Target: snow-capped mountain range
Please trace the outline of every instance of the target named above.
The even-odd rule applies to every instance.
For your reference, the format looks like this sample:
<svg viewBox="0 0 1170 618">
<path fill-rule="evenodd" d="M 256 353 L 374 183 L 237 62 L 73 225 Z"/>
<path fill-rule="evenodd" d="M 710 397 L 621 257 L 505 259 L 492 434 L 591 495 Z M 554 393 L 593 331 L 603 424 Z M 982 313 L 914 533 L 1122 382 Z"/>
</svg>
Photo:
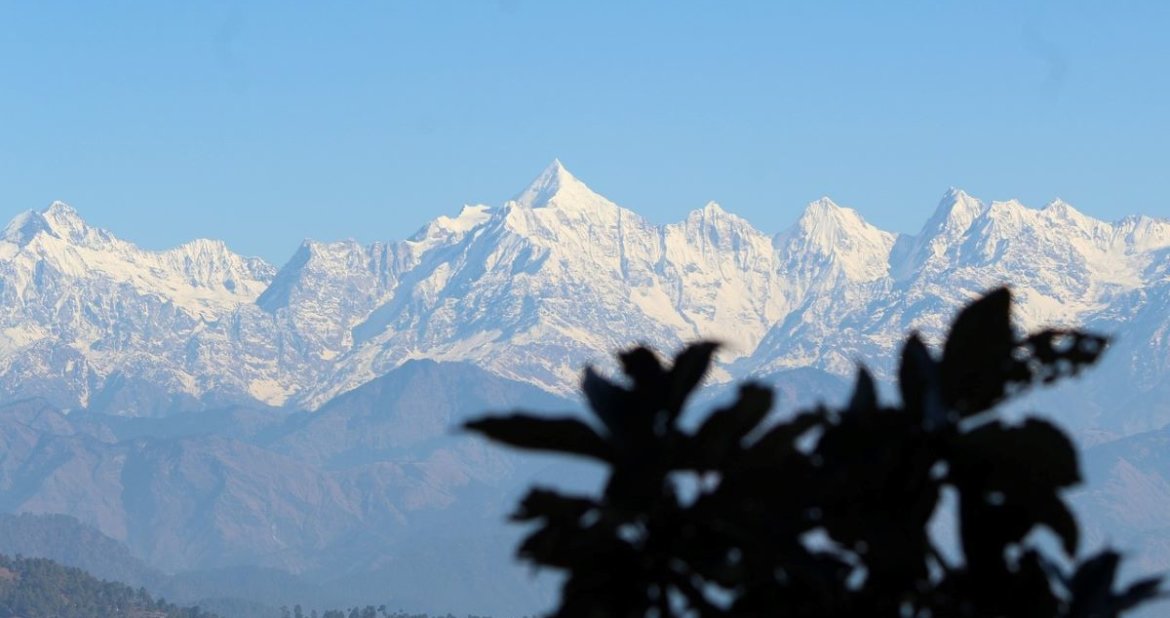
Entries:
<svg viewBox="0 0 1170 618">
<path fill-rule="evenodd" d="M 517 495 L 534 480 L 563 485 L 577 473 L 508 454 L 450 430 L 471 415 L 519 407 L 540 411 L 571 406 L 581 368 L 592 362 L 605 367 L 612 352 L 642 341 L 667 352 L 693 339 L 712 338 L 725 342 L 713 382 L 755 377 L 776 387 L 781 409 L 843 395 L 859 360 L 887 379 L 898 346 L 910 329 L 936 339 L 962 303 L 993 286 L 1011 284 L 1021 326 L 1079 325 L 1116 336 L 1111 351 L 1084 377 L 1026 401 L 1057 417 L 1086 447 L 1087 490 L 1079 496 L 1089 542 L 1117 541 L 1123 548 L 1170 547 L 1164 508 L 1170 496 L 1170 320 L 1170 222 L 1135 215 L 1110 223 L 1087 217 L 1060 200 L 1036 210 L 1014 201 L 986 203 L 952 188 L 916 235 L 883 231 L 826 198 L 813 202 L 789 229 L 769 235 L 712 202 L 670 225 L 657 225 L 593 192 L 556 161 L 514 199 L 498 207 L 467 206 L 455 217 L 439 217 L 406 241 L 371 244 L 307 241 L 281 268 L 235 254 L 219 241 L 197 240 L 167 251 L 147 251 L 89 225 L 65 203 L 18 215 L 0 234 L 0 512 L 68 515 L 152 568 L 202 579 L 207 569 L 217 573 L 214 593 L 253 597 L 277 571 L 286 581 L 267 602 L 293 603 L 309 584 L 350 593 L 344 604 L 390 599 L 414 610 L 525 616 L 548 605 L 550 587 L 538 587 L 509 559 L 516 534 L 501 523 Z M 1142 568 L 1157 571 L 1170 565 L 1155 555 Z M 13 541 L 0 531 L 0 552 Z"/>
<path fill-rule="evenodd" d="M 886 358 L 910 328 L 937 336 L 957 306 L 979 292 L 1004 282 L 1013 285 L 1023 326 L 1086 324 L 1122 336 L 1125 374 L 1152 390 L 1165 376 L 1168 278 L 1170 222 L 1134 215 L 1109 224 L 1084 215 L 1059 199 L 1038 210 L 1013 201 L 987 203 L 951 188 L 916 236 L 882 231 L 826 197 L 811 203 L 791 228 L 771 236 L 712 202 L 677 223 L 659 226 L 597 194 L 555 161 L 516 197 L 499 207 L 466 206 L 455 217 L 439 217 L 406 241 L 374 243 L 306 241 L 282 268 L 235 254 L 219 241 L 197 240 L 165 252 L 146 251 L 88 224 L 63 202 L 18 215 L 4 230 L 0 244 L 0 393 L 7 400 L 41 396 L 62 409 L 93 409 L 125 415 L 155 415 L 232 404 L 277 406 L 312 410 L 412 359 L 472 362 L 494 374 L 559 394 L 572 393 L 582 367 L 632 343 L 645 342 L 667 351 L 700 337 L 726 343 L 715 381 L 809 367 L 840 375 L 851 374 L 858 360 Z"/>
</svg>

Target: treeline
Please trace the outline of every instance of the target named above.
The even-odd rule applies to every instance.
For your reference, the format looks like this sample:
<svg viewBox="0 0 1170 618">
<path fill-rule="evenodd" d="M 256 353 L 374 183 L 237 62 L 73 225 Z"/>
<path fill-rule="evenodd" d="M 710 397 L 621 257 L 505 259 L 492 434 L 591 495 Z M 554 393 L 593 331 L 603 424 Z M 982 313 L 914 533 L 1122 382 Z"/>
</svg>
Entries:
<svg viewBox="0 0 1170 618">
<path fill-rule="evenodd" d="M 77 568 L 66 567 L 47 559 L 37 558 L 11 557 L 0 555 L 0 618 L 93 618 L 97 616 L 124 616 L 130 618 L 219 618 L 215 615 L 196 608 L 185 608 L 172 605 L 161 599 L 153 599 L 144 588 L 135 589 L 122 584 L 100 580 Z"/>
<path fill-rule="evenodd" d="M 424 613 L 409 613 L 401 611 L 389 611 L 385 605 L 376 607 L 369 605 L 362 607 L 353 607 L 346 610 L 329 610 L 320 614 L 315 610 L 305 612 L 299 604 L 290 609 L 286 607 L 281 608 L 281 618 L 458 618 L 452 614 L 430 616 Z M 481 616 L 470 614 L 464 618 L 492 618 L 488 616 Z"/>
</svg>

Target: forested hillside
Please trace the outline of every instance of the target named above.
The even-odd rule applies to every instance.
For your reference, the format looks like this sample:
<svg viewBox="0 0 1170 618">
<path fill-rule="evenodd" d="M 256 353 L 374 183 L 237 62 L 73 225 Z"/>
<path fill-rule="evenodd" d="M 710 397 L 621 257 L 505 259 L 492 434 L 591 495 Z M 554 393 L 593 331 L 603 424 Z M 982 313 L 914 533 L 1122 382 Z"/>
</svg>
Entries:
<svg viewBox="0 0 1170 618">
<path fill-rule="evenodd" d="M 87 618 L 125 616 L 131 618 L 217 618 L 213 615 L 196 608 L 180 608 L 152 598 L 142 587 L 137 590 L 122 584 L 99 580 L 79 569 L 62 566 L 50 560 L 35 558 L 11 557 L 0 555 L 0 618 Z"/>
</svg>

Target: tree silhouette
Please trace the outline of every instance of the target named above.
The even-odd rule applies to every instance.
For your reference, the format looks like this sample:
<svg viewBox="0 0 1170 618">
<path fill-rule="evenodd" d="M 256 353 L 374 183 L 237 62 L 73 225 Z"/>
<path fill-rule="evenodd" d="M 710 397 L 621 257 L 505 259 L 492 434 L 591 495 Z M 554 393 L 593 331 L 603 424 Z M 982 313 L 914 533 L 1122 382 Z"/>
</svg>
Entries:
<svg viewBox="0 0 1170 618">
<path fill-rule="evenodd" d="M 679 425 L 684 403 L 708 370 L 716 344 L 689 345 L 667 368 L 649 349 L 638 347 L 619 356 L 628 383 L 617 385 L 588 368 L 582 386 L 597 423 L 522 413 L 472 420 L 466 428 L 513 447 L 588 457 L 609 466 L 608 479 L 601 496 L 574 496 L 534 487 L 512 517 L 536 526 L 517 551 L 522 560 L 567 572 L 556 616 L 565 618 L 706 616 L 1025 617 L 1111 618 L 1158 595 L 1160 578 L 1145 579 L 1119 591 L 1113 586 L 1120 556 L 1110 549 L 1076 563 L 1079 528 L 1061 492 L 1081 481 L 1076 450 L 1063 431 L 1036 417 L 1011 425 L 996 417 L 992 408 L 1033 384 L 1054 382 L 1095 362 L 1108 342 L 1104 337 L 1073 330 L 1048 330 L 1018 338 L 1010 323 L 1011 293 L 998 288 L 961 310 L 938 357 L 913 333 L 903 345 L 898 376 L 901 406 L 880 404 L 871 374 L 860 368 L 850 401 L 843 409 L 815 408 L 769 424 L 772 390 L 755 382 L 741 385 L 734 403 L 711 413 L 691 432 Z M 944 492 L 954 492 L 962 560 L 947 560 L 928 531 Z M 1069 570 L 1039 548 L 1029 533 L 1043 527 L 1057 536 Z"/>
</svg>

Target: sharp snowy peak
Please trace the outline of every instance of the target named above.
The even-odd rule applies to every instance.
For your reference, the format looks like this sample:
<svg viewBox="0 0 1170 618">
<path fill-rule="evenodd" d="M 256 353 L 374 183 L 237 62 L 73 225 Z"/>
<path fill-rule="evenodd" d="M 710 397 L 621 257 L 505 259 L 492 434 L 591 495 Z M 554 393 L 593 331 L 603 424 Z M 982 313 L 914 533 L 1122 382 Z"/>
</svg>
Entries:
<svg viewBox="0 0 1170 618">
<path fill-rule="evenodd" d="M 576 213 L 586 216 L 602 216 L 616 212 L 619 208 L 607 199 L 596 193 L 567 170 L 559 160 L 555 160 L 520 193 L 512 201 L 519 206 L 532 209 L 545 208 L 559 209 L 563 211 Z"/>
<path fill-rule="evenodd" d="M 796 276 L 810 278 L 809 285 L 814 285 L 813 278 L 828 284 L 839 280 L 852 283 L 862 283 L 876 280 L 888 275 L 890 253 L 895 241 L 895 235 L 878 229 L 868 223 L 854 210 L 839 206 L 827 197 L 810 203 L 804 213 L 793 227 L 776 237 L 776 245 L 782 259 Z"/>
<path fill-rule="evenodd" d="M 860 320 L 873 299 L 882 297 L 889 288 L 890 256 L 896 241 L 895 235 L 878 229 L 867 222 L 854 210 L 839 206 L 826 197 L 809 204 L 797 222 L 774 239 L 779 271 L 793 303 L 782 319 L 773 323 L 749 360 L 739 365 L 761 374 L 810 366 L 847 374 L 856 360 L 855 352 L 864 344 Z"/>
<path fill-rule="evenodd" d="M 896 279 L 906 279 L 928 271 L 944 269 L 951 263 L 963 259 L 964 244 L 962 240 L 976 220 L 985 214 L 987 209 L 982 202 L 959 189 L 951 188 L 943 197 L 932 216 L 927 220 L 918 236 L 900 238 L 892 257 L 893 274 Z"/>
<path fill-rule="evenodd" d="M 594 191 L 556 161 L 514 198 L 499 206 L 473 205 L 429 223 L 407 240 L 362 245 L 352 241 L 306 241 L 279 271 L 259 260 L 239 256 L 217 241 L 195 241 L 168 251 L 145 251 L 85 222 L 64 203 L 19 215 L 4 229 L 0 245 L 0 388 L 8 397 L 47 396 L 66 408 L 88 407 L 130 414 L 156 414 L 247 401 L 313 409 L 414 359 L 473 362 L 493 373 L 559 393 L 572 392 L 584 364 L 608 362 L 611 352 L 641 341 L 667 351 L 701 337 L 725 342 L 715 380 L 808 367 L 845 375 L 862 359 L 888 358 L 909 328 L 937 338 L 957 306 L 992 286 L 1009 283 L 1018 291 L 1018 314 L 1026 326 L 1087 323 L 1148 334 L 1152 341 L 1127 348 L 1134 368 L 1148 355 L 1167 355 L 1169 319 L 1155 306 L 1170 283 L 1170 222 L 1137 216 L 1110 223 L 1093 219 L 1059 199 L 1038 210 L 1013 201 L 984 202 L 956 189 L 948 191 L 916 235 L 898 235 L 873 227 L 855 211 L 823 198 L 810 204 L 791 227 L 773 237 L 712 202 L 669 225 L 656 225 Z"/>
</svg>

